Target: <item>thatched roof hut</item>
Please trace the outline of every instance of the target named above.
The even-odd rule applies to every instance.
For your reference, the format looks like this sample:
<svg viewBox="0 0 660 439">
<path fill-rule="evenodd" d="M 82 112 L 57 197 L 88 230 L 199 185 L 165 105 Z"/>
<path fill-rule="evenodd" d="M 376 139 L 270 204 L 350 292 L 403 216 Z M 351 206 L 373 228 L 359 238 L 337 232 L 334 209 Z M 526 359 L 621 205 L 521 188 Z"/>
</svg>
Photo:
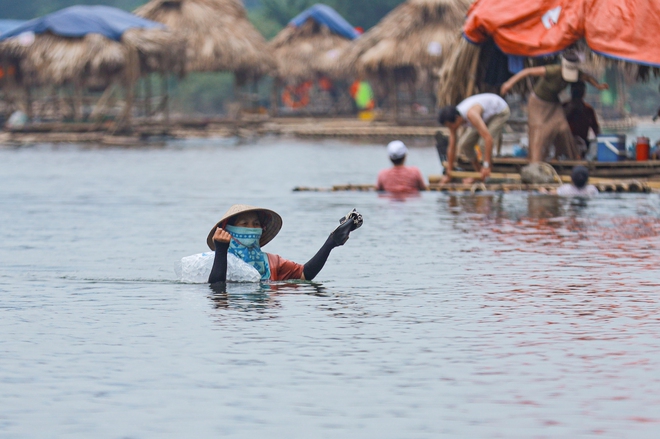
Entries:
<svg viewBox="0 0 660 439">
<path fill-rule="evenodd" d="M 120 41 L 115 41 L 95 33 L 88 34 L 83 37 L 65 37 L 47 33 L 34 35 L 28 34 L 0 42 L 0 56 L 18 67 L 17 79 L 26 85 L 61 85 L 73 83 L 82 86 L 103 87 L 114 81 L 125 80 L 127 67 L 133 69 L 132 76 L 136 77 L 153 72 L 173 72 L 179 75 L 183 74 L 183 42 L 172 33 L 163 29 L 130 29 L 125 31 Z"/>
<path fill-rule="evenodd" d="M 140 77 L 152 72 L 184 74 L 184 41 L 161 24 L 144 19 L 119 9 L 103 6 L 72 6 L 25 23 L 3 34 L 0 44 L 0 65 L 8 72 L 12 72 L 2 81 L 2 85 L 11 95 L 19 84 L 25 96 L 25 107 L 30 117 L 32 113 L 31 89 L 35 87 L 72 85 L 74 93 L 73 113 L 76 119 L 82 118 L 82 95 L 85 88 L 106 88 L 104 96 L 109 97 L 114 89 L 111 85 L 120 84 L 125 87 L 126 97 L 122 121 L 128 121 L 133 103 L 134 87 Z"/>
<path fill-rule="evenodd" d="M 89 85 L 105 85 L 120 77 L 136 77 L 154 71 L 183 72 L 183 40 L 158 23 L 143 19 L 120 9 L 104 6 L 72 6 L 26 22 L 1 35 L 0 54 L 4 63 L 11 62 L 18 68 L 18 79 L 26 85 L 58 85 L 73 83 L 80 86 Z"/>
<path fill-rule="evenodd" d="M 270 72 L 275 66 L 274 61 L 267 48 L 265 39 L 248 20 L 244 6 L 240 0 L 152 0 L 134 11 L 139 16 L 165 24 L 167 28 L 176 32 L 186 40 L 186 71 L 230 71 L 235 73 L 239 84 L 250 78 L 255 78 Z"/>
<path fill-rule="evenodd" d="M 276 77 L 295 82 L 311 79 L 320 74 L 333 78 L 346 78 L 345 73 L 335 68 L 341 54 L 358 35 L 351 25 L 330 7 L 318 3 L 295 18 L 268 43 L 277 63 Z"/>
<path fill-rule="evenodd" d="M 472 0 L 408 0 L 393 10 L 375 26 L 355 41 L 343 55 L 342 67 L 353 71 L 360 75 L 385 78 L 393 74 L 400 80 L 414 80 L 420 70 L 433 70 L 440 67 L 456 41 L 456 33 L 461 27 Z"/>
</svg>

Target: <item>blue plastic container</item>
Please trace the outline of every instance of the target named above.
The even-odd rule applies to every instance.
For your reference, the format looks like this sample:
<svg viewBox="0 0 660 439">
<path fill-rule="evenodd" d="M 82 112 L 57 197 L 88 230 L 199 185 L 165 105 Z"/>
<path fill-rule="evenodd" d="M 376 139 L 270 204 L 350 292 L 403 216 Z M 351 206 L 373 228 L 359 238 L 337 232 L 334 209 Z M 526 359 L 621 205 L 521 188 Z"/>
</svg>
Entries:
<svg viewBox="0 0 660 439">
<path fill-rule="evenodd" d="M 626 135 L 597 135 L 597 161 L 604 162 L 617 162 L 626 160 Z"/>
</svg>

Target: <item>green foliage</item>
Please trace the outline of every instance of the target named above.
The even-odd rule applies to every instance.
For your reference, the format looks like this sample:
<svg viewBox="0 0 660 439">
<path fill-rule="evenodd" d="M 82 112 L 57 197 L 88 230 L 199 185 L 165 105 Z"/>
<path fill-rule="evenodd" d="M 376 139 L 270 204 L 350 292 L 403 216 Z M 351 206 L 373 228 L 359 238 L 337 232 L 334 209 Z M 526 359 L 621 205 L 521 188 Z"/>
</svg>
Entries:
<svg viewBox="0 0 660 439">
<path fill-rule="evenodd" d="M 395 7 L 403 1 L 401 0 L 364 0 L 348 2 L 344 0 L 326 0 L 322 2 L 334 8 L 354 26 L 360 26 L 367 29 L 378 23 L 378 21 Z M 318 2 L 317 0 L 261 0 L 261 9 L 263 12 L 263 16 L 277 22 L 284 27 L 291 19 L 304 10 Z"/>
<path fill-rule="evenodd" d="M 0 9 L 0 18 L 15 19 L 28 19 L 43 15 L 66 7 L 78 4 L 114 6 L 125 10 L 130 11 L 147 2 L 147 0 L 41 0 L 11 1 L 3 0 L 3 5 Z M 244 4 L 251 11 L 250 18 L 257 28 L 264 31 L 265 36 L 270 37 L 276 27 L 274 22 L 282 28 L 296 15 L 319 1 L 315 0 L 244 0 Z M 324 0 L 322 2 L 334 8 L 348 20 L 353 26 L 360 26 L 367 29 L 376 24 L 379 20 L 403 0 L 361 0 L 357 1 L 335 0 Z"/>
<path fill-rule="evenodd" d="M 316 3 L 314 0 L 261 0 L 262 5 L 261 8 L 264 12 L 264 16 L 278 23 L 283 27 L 286 26 L 291 19 L 304 10 Z"/>
<path fill-rule="evenodd" d="M 248 18 L 258 31 L 268 40 L 272 39 L 279 31 L 283 29 L 284 25 L 280 24 L 278 21 L 274 20 L 268 16 L 265 10 L 261 9 L 248 10 Z"/>
<path fill-rule="evenodd" d="M 69 6 L 78 5 L 105 5 L 119 8 L 130 11 L 147 2 L 144 0 L 29 0 L 20 2 L 19 1 L 11 2 L 7 5 L 3 5 L 0 11 L 0 18 L 15 19 L 29 19 L 47 14 Z"/>
</svg>

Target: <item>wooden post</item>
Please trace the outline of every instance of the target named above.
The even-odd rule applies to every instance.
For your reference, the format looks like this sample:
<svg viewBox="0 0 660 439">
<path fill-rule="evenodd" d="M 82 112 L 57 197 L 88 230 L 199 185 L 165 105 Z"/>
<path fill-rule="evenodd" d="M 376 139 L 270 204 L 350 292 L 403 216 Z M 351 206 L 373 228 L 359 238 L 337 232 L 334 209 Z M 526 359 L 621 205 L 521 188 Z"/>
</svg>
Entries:
<svg viewBox="0 0 660 439">
<path fill-rule="evenodd" d="M 411 118 L 415 118 L 414 105 L 416 103 L 417 97 L 417 90 L 416 85 L 415 83 L 411 81 L 412 82 L 408 82 L 408 90 L 409 100 L 408 105 L 410 113 Z"/>
<path fill-rule="evenodd" d="M 395 120 L 398 120 L 399 112 L 399 92 L 398 94 L 399 89 L 399 85 L 395 77 L 393 77 L 394 83 L 394 112 Z"/>
<path fill-rule="evenodd" d="M 32 93 L 30 85 L 26 85 L 25 88 L 25 92 L 26 114 L 29 122 L 32 122 L 33 117 L 32 104 Z"/>
<path fill-rule="evenodd" d="M 151 106 L 152 92 L 151 75 L 147 74 L 144 79 L 144 111 L 147 118 L 152 115 Z"/>
<path fill-rule="evenodd" d="M 5 102 L 8 104 L 6 110 L 6 118 L 9 118 L 13 111 L 20 107 L 20 96 L 16 92 L 19 88 L 16 83 L 14 76 L 9 74 L 11 64 L 8 61 L 4 56 L 2 59 L 2 68 L 5 73 L 2 84 Z"/>
<path fill-rule="evenodd" d="M 276 76 L 273 80 L 271 91 L 271 95 L 270 116 L 273 117 L 277 117 L 278 112 L 279 100 L 278 98 L 280 85 L 280 80 Z"/>
<path fill-rule="evenodd" d="M 169 75 L 166 73 L 161 73 L 161 101 L 160 108 L 163 113 L 166 127 L 169 128 L 169 121 L 170 117 L 169 106 Z"/>
<path fill-rule="evenodd" d="M 236 72 L 234 75 L 234 84 L 233 88 L 235 99 L 238 92 L 238 106 L 237 104 L 238 110 L 236 115 L 236 119 L 241 119 L 242 114 L 244 107 L 244 94 L 242 88 L 238 83 L 238 77 Z"/>
<path fill-rule="evenodd" d="M 622 74 L 620 70 L 616 68 L 615 73 L 616 77 L 617 95 L 617 104 L 616 102 L 617 112 L 622 116 L 626 116 L 626 111 L 625 107 L 626 101 L 626 87 L 624 79 Z"/>
<path fill-rule="evenodd" d="M 53 106 L 53 119 L 59 121 L 61 112 L 60 104 L 59 91 L 59 87 L 57 86 L 53 86 L 52 92 Z"/>
<path fill-rule="evenodd" d="M 259 100 L 258 89 L 258 80 L 256 76 L 256 74 L 253 78 L 252 85 L 252 95 L 251 99 L 252 103 L 252 109 L 255 114 L 258 109 Z"/>
<path fill-rule="evenodd" d="M 117 128 L 122 128 L 130 126 L 131 122 L 131 114 L 133 107 L 135 95 L 135 87 L 139 74 L 139 60 L 137 50 L 133 47 L 128 47 L 128 60 L 125 73 L 124 83 L 126 92 L 125 95 L 125 106 L 120 118 L 119 123 Z"/>
<path fill-rule="evenodd" d="M 104 92 L 97 102 L 92 111 L 90 115 L 89 119 L 96 122 L 99 122 L 104 114 L 109 102 L 115 88 L 115 83 L 110 83 L 106 88 Z"/>
<path fill-rule="evenodd" d="M 82 87 L 78 80 L 75 80 L 73 87 L 74 87 L 73 91 L 74 95 L 73 99 L 74 105 L 74 119 L 76 122 L 80 122 L 83 116 Z"/>
<path fill-rule="evenodd" d="M 390 102 L 391 102 L 393 114 L 393 119 L 396 121 L 398 117 L 398 95 L 397 84 L 393 70 L 390 70 L 389 75 Z"/>
</svg>

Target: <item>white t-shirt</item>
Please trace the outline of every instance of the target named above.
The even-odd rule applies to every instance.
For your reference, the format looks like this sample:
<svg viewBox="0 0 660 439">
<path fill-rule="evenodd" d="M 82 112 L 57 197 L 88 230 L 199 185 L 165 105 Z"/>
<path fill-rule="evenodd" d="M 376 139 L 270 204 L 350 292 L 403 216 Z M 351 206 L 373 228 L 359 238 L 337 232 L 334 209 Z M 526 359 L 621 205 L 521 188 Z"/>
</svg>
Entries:
<svg viewBox="0 0 660 439">
<path fill-rule="evenodd" d="M 592 197 L 598 195 L 599 191 L 595 186 L 591 185 L 587 185 L 583 188 L 579 189 L 575 186 L 571 184 L 565 184 L 557 189 L 557 195 L 570 197 L 573 196 Z"/>
<path fill-rule="evenodd" d="M 483 108 L 482 117 L 483 121 L 487 124 L 492 117 L 508 108 L 508 105 L 502 97 L 492 93 L 485 93 L 472 96 L 464 100 L 457 105 L 457 110 L 466 122 L 468 126 L 473 126 L 467 118 L 467 113 L 474 105 L 478 104 Z"/>
</svg>

